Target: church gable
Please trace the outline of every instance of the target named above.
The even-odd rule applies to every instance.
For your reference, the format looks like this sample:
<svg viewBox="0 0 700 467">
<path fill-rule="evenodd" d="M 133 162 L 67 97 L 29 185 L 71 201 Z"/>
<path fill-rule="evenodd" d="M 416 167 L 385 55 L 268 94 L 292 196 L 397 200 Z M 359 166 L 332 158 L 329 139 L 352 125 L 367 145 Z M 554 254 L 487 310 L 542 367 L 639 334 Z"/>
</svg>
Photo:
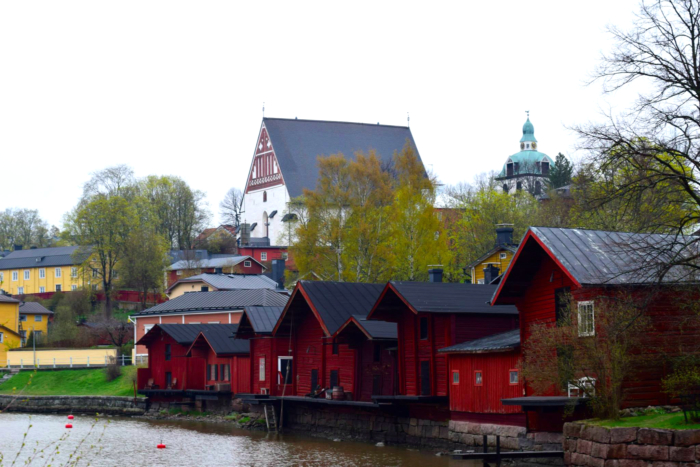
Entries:
<svg viewBox="0 0 700 467">
<path fill-rule="evenodd" d="M 255 150 L 254 156 L 246 185 L 245 193 L 248 193 L 266 188 L 284 185 L 284 181 L 267 129 L 263 123 Z"/>
</svg>

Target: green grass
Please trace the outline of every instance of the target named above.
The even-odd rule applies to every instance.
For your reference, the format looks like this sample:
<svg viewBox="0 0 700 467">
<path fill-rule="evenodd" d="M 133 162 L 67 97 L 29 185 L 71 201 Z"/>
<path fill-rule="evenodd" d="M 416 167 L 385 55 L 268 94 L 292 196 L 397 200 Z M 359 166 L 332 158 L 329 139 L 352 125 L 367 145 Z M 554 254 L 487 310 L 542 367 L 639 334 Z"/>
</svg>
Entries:
<svg viewBox="0 0 700 467">
<path fill-rule="evenodd" d="M 26 386 L 22 394 L 27 395 L 96 395 L 119 396 L 133 396 L 133 379 L 137 370 L 136 366 L 123 366 L 121 376 L 110 382 L 106 382 L 105 372 L 101 369 L 68 370 L 46 371 L 22 371 L 4 383 L 0 385 L 0 394 L 10 394 L 21 391 Z"/>
<path fill-rule="evenodd" d="M 700 423 L 690 423 L 686 424 L 683 413 L 672 413 L 652 414 L 633 417 L 625 417 L 618 420 L 590 420 L 585 423 L 593 424 L 606 427 L 637 427 L 652 428 L 680 430 L 689 429 L 700 429 Z"/>
</svg>

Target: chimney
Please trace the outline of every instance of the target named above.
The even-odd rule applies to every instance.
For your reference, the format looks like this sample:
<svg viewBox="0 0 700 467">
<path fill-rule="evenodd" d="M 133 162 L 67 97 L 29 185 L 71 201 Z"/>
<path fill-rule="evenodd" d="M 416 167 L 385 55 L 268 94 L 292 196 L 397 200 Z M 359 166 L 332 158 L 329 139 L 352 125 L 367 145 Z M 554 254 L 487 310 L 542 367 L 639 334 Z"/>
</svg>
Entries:
<svg viewBox="0 0 700 467">
<path fill-rule="evenodd" d="M 244 223 L 240 225 L 240 245 L 248 245 L 250 241 L 251 226 L 247 223 Z"/>
<path fill-rule="evenodd" d="M 22 250 L 23 246 L 24 245 L 18 244 L 14 244 L 14 251 L 18 251 Z"/>
<path fill-rule="evenodd" d="M 429 276 L 429 282 L 433 282 L 437 283 L 442 282 L 443 270 L 442 268 L 432 268 L 428 270 Z"/>
<path fill-rule="evenodd" d="M 277 284 L 277 289 L 284 289 L 285 263 L 285 259 L 276 259 L 272 261 L 272 278 Z"/>
<path fill-rule="evenodd" d="M 505 226 L 508 224 L 500 224 L 504 226 L 496 229 L 497 236 L 496 241 L 496 246 L 508 245 L 513 244 L 513 235 L 514 229 L 510 226 Z"/>
<path fill-rule="evenodd" d="M 498 277 L 500 271 L 499 268 L 491 264 L 489 264 L 483 269 L 484 273 L 484 284 L 489 284 L 497 277 Z"/>
</svg>

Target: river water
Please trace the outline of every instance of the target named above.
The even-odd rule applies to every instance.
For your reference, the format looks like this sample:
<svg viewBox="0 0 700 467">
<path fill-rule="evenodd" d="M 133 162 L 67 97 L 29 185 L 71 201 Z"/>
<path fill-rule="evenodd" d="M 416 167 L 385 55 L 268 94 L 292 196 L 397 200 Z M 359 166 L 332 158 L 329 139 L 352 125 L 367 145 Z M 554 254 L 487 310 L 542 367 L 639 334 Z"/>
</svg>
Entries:
<svg viewBox="0 0 700 467">
<path fill-rule="evenodd" d="M 348 441 L 334 441 L 290 434 L 276 435 L 233 428 L 223 423 L 188 421 L 158 421 L 123 418 L 105 418 L 95 422 L 94 417 L 76 416 L 72 423 L 74 428 L 66 430 L 65 425 L 68 421 L 64 415 L 33 415 L 13 414 L 0 414 L 0 452 L 3 457 L 0 466 L 11 465 L 21 447 L 26 434 L 26 442 L 15 465 L 23 465 L 31 456 L 35 457 L 31 465 L 64 465 L 71 454 L 83 457 L 77 465 L 108 466 L 206 466 L 401 466 L 418 467 L 473 466 L 478 464 L 464 461 L 452 461 L 446 456 L 439 457 L 432 453 L 390 446 L 378 447 L 372 444 Z M 54 460 L 47 462 L 58 445 L 59 452 Z M 155 448 L 161 441 L 167 445 L 166 449 Z"/>
</svg>

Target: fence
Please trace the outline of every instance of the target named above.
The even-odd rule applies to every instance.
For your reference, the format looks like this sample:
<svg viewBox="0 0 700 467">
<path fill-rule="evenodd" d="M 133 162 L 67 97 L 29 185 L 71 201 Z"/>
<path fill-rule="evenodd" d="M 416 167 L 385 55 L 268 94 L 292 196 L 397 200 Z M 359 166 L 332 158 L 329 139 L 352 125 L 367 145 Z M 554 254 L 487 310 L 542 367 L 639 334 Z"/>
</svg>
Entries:
<svg viewBox="0 0 700 467">
<path fill-rule="evenodd" d="M 23 369 L 26 368 L 71 368 L 94 367 L 103 367 L 112 364 L 118 363 L 117 349 L 43 349 L 34 351 L 26 349 L 10 351 L 7 354 L 7 367 Z"/>
</svg>

